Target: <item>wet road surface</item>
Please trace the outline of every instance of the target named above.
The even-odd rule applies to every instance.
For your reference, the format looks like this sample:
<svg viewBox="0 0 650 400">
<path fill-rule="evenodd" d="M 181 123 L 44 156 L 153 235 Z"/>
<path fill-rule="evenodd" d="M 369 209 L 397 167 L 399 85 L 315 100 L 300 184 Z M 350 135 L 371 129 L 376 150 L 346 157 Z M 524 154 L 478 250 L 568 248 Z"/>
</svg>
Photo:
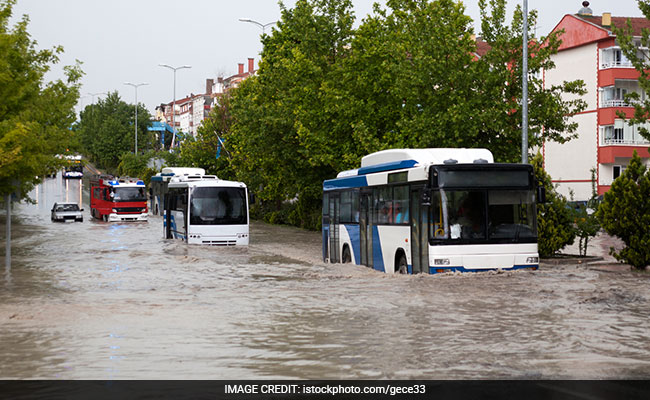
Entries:
<svg viewBox="0 0 650 400">
<path fill-rule="evenodd" d="M 650 273 L 604 272 L 582 265 L 548 266 L 534 272 L 394 276 L 351 265 L 328 265 L 321 262 L 320 233 L 253 223 L 249 248 L 223 248 L 192 246 L 162 239 L 162 220 L 152 216 L 147 223 L 105 223 L 90 219 L 87 194 L 76 180 L 66 182 L 59 178 L 47 180 L 32 194 L 37 203 L 14 206 L 12 266 L 0 279 L 0 379 L 248 379 L 263 378 L 332 379 L 371 378 L 382 379 L 581 378 L 650 378 Z M 83 197 L 84 223 L 51 223 L 49 211 L 55 201 L 78 201 Z M 0 224 L 5 225 L 5 213 L 0 214 Z"/>
</svg>

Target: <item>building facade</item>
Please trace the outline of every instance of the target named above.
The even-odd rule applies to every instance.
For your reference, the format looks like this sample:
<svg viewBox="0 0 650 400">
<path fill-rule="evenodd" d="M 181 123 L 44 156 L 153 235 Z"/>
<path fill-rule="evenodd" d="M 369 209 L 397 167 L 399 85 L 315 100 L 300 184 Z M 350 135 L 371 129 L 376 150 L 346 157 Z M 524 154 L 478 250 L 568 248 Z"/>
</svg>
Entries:
<svg viewBox="0 0 650 400">
<path fill-rule="evenodd" d="M 587 92 L 582 98 L 587 104 L 586 110 L 571 118 L 578 123 L 577 138 L 563 144 L 548 142 L 542 147 L 546 171 L 550 174 L 560 193 L 568 197 L 572 191 L 575 200 L 586 200 L 592 196 L 592 170 L 594 170 L 597 194 L 602 194 L 609 190 L 613 181 L 628 165 L 635 150 L 648 165 L 650 143 L 640 135 L 638 126 L 630 126 L 626 120 L 619 117 L 617 113 L 622 113 L 628 118 L 632 117 L 634 108 L 624 100 L 626 94 L 636 92 L 643 100 L 646 95 L 638 84 L 639 74 L 623 54 L 612 31 L 612 25 L 623 29 L 628 17 L 612 17 L 610 13 L 592 16 L 590 8 L 582 8 L 579 14 L 565 16 L 553 30 L 564 30 L 560 51 L 552 57 L 556 68 L 544 73 L 545 86 L 559 85 L 566 81 L 580 79 L 585 82 Z M 643 28 L 650 28 L 650 21 L 644 18 L 630 18 L 637 43 Z M 639 47 L 639 54 L 649 51 Z"/>
</svg>

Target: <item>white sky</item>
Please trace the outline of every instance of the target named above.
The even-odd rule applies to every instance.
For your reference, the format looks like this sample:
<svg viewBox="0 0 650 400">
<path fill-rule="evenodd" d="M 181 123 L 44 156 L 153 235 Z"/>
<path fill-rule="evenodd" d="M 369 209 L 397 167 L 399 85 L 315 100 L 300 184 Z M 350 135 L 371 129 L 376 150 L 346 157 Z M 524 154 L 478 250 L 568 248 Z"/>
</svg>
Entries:
<svg viewBox="0 0 650 400">
<path fill-rule="evenodd" d="M 238 18 L 249 18 L 264 24 L 278 20 L 281 14 L 277 0 L 19 0 L 14 9 L 14 18 L 26 14 L 31 18 L 28 30 L 41 49 L 61 44 L 65 50 L 60 65 L 71 65 L 77 59 L 83 62 L 82 68 L 86 74 L 83 79 L 82 98 L 77 110 L 93 101 L 88 94 L 118 90 L 124 102 L 135 103 L 134 87 L 125 86 L 124 82 L 149 84 L 138 89 L 138 101 L 145 104 L 152 113 L 157 105 L 173 101 L 173 72 L 157 65 L 163 63 L 174 66 L 191 65 L 192 69 L 177 70 L 176 99 L 192 94 L 205 93 L 205 79 L 237 74 L 237 63 L 244 63 L 247 69 L 247 58 L 254 57 L 256 69 L 262 45 L 259 40 L 261 29 L 253 24 L 240 22 Z M 560 21 L 563 15 L 576 13 L 581 7 L 582 0 L 528 0 L 529 9 L 539 9 L 538 36 L 546 35 Z M 613 16 L 642 16 L 635 0 L 592 0 L 590 6 L 596 16 L 610 11 Z M 372 9 L 373 0 L 352 0 L 358 24 Z M 474 19 L 477 29 L 479 18 L 478 1 L 465 1 L 468 15 Z M 517 4 L 523 4 L 523 0 L 508 0 L 508 19 Z M 56 68 L 48 79 L 60 78 L 62 68 Z M 296 0 L 285 0 L 284 4 L 292 8 Z"/>
</svg>

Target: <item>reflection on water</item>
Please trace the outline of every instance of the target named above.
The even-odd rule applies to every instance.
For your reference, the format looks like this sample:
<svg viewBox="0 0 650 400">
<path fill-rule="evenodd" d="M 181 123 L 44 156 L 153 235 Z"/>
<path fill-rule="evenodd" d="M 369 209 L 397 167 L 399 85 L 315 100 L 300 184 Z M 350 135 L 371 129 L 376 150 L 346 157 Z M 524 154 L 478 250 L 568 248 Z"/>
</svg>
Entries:
<svg viewBox="0 0 650 400">
<path fill-rule="evenodd" d="M 151 217 L 146 223 L 106 223 L 90 219 L 87 193 L 77 181 L 56 179 L 46 180 L 33 194 L 37 204 L 15 206 L 12 282 L 0 282 L 0 378 L 93 379 L 208 379 L 287 378 L 322 379 L 358 378 L 435 379 L 486 378 L 646 378 L 650 375 L 650 344 L 647 339 L 650 291 L 648 274 L 598 272 L 583 266 L 553 266 L 535 272 L 394 276 L 351 265 L 327 265 L 320 262 L 320 234 L 291 228 L 253 224 L 249 248 L 221 248 L 190 246 L 162 239 L 161 217 Z M 49 212 L 54 201 L 80 201 L 85 209 L 85 223 L 50 223 Z"/>
</svg>

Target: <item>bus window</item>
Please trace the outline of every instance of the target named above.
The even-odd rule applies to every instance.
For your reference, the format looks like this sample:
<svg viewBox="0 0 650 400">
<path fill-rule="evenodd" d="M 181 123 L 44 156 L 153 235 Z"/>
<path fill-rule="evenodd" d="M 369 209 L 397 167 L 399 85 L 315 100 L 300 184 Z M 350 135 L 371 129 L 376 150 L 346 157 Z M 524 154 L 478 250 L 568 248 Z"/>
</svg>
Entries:
<svg viewBox="0 0 650 400">
<path fill-rule="evenodd" d="M 512 239 L 527 238 L 531 239 L 537 236 L 535 224 L 534 192 L 530 190 L 526 191 L 498 191 L 494 190 L 489 192 L 488 196 L 489 202 L 489 234 L 490 238 L 499 239 Z"/>
<path fill-rule="evenodd" d="M 377 224 L 389 224 L 393 222 L 393 215 L 392 192 L 392 187 L 383 187 L 376 190 L 375 203 L 376 220 Z"/>
<path fill-rule="evenodd" d="M 341 192 L 340 203 L 340 222 L 345 223 L 359 223 L 359 191 L 347 191 L 342 193 Z"/>
<path fill-rule="evenodd" d="M 431 216 L 429 228 L 430 230 L 429 234 L 430 238 L 439 239 L 444 239 L 448 238 L 448 230 L 445 223 L 444 224 L 445 218 L 446 210 L 443 206 L 443 202 L 441 200 L 441 191 L 434 191 L 431 195 Z"/>
<path fill-rule="evenodd" d="M 449 211 L 449 226 L 451 239 L 485 239 L 485 222 L 486 218 L 485 211 L 485 192 L 481 191 L 447 191 L 447 207 Z"/>
<path fill-rule="evenodd" d="M 409 186 L 398 186 L 394 187 L 393 194 L 394 216 L 395 214 L 394 224 L 409 224 Z"/>
</svg>

